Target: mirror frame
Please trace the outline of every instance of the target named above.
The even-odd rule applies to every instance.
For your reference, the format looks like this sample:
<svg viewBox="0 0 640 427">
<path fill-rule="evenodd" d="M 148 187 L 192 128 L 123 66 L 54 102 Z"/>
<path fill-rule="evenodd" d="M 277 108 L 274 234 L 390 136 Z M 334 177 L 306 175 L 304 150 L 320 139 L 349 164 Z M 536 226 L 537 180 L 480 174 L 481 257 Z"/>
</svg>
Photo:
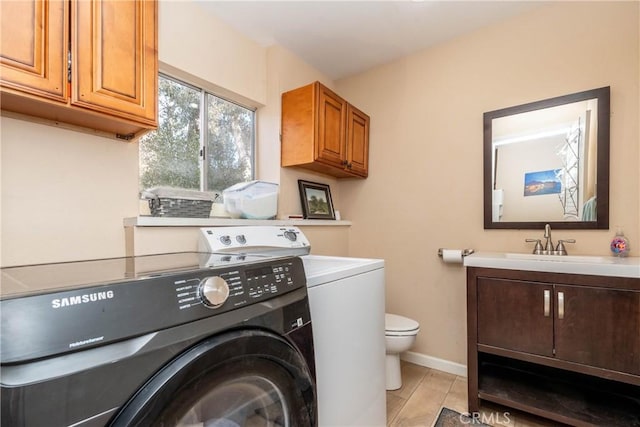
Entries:
<svg viewBox="0 0 640 427">
<path fill-rule="evenodd" d="M 610 167 L 609 163 L 610 137 L 610 86 L 599 88 L 520 105 L 484 113 L 483 183 L 484 193 L 484 229 L 543 229 L 548 222 L 553 229 L 609 229 L 609 179 Z M 597 135 L 596 186 L 597 202 L 596 221 L 541 221 L 519 222 L 493 222 L 492 213 L 492 168 L 492 120 L 511 115 L 582 101 L 597 98 L 597 116 L 598 126 Z"/>
</svg>

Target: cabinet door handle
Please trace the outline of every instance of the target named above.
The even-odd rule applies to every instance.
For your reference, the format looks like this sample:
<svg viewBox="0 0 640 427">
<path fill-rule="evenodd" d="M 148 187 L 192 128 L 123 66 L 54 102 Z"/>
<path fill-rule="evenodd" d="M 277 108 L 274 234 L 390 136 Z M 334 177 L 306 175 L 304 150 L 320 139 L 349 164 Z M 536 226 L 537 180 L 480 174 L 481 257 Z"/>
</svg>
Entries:
<svg viewBox="0 0 640 427">
<path fill-rule="evenodd" d="M 544 290 L 544 317 L 549 317 L 550 315 L 550 298 L 551 300 L 550 290 Z"/>
<path fill-rule="evenodd" d="M 564 319 L 564 292 L 558 292 L 558 319 Z"/>
</svg>

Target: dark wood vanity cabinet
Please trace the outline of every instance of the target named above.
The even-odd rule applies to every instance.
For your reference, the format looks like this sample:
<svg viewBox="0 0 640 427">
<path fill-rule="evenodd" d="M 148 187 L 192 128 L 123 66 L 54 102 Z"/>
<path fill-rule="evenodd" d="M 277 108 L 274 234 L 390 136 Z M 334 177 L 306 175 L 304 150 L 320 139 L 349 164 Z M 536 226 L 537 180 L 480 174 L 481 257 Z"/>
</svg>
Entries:
<svg viewBox="0 0 640 427">
<path fill-rule="evenodd" d="M 574 425 L 640 425 L 640 279 L 536 272 L 471 267 L 467 269 L 469 412 L 478 412 L 480 400 L 484 399 Z"/>
</svg>

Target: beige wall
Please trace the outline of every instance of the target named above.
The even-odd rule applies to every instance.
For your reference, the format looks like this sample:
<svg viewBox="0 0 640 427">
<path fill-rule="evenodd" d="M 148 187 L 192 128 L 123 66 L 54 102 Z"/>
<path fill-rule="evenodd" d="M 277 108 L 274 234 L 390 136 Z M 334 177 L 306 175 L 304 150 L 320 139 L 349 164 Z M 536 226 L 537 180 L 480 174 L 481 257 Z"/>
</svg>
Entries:
<svg viewBox="0 0 640 427">
<path fill-rule="evenodd" d="M 438 248 L 472 248 L 476 250 L 528 252 L 532 249 L 523 239 L 542 236 L 542 230 L 483 230 L 482 167 L 482 112 L 603 86 L 611 85 L 611 224 L 624 226 L 625 233 L 634 245 L 632 255 L 640 255 L 639 164 L 639 14 L 637 2 L 558 2 L 521 16 L 337 83 L 337 88 L 344 96 L 371 116 L 370 176 L 367 180 L 341 183 L 343 216 L 354 220 L 350 238 L 350 255 L 386 259 L 387 310 L 415 318 L 421 325 L 414 351 L 460 363 L 466 362 L 465 272 L 461 266 L 442 263 L 436 254 Z M 578 241 L 568 249 L 573 253 L 607 255 L 612 231 L 568 231 L 554 231 L 554 238 L 574 238 Z"/>
<path fill-rule="evenodd" d="M 159 61 L 182 72 L 186 72 L 211 84 L 235 98 L 239 95 L 246 98 L 245 102 L 254 106 L 266 104 L 266 48 L 241 35 L 201 7 L 198 2 L 183 0 L 160 0 L 159 5 Z"/>
<path fill-rule="evenodd" d="M 1 117 L 2 183 L 2 211 L 1 222 L 2 266 L 108 257 L 123 256 L 125 240 L 122 222 L 124 217 L 137 215 L 138 148 L 136 144 L 130 144 L 87 134 L 10 118 Z"/>
</svg>

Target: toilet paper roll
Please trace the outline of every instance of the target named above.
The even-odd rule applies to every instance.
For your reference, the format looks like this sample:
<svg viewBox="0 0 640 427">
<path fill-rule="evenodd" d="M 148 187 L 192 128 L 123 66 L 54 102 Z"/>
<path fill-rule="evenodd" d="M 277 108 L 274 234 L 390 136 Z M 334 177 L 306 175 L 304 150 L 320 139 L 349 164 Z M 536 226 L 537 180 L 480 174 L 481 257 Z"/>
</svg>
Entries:
<svg viewBox="0 0 640 427">
<path fill-rule="evenodd" d="M 452 263 L 461 264 L 463 261 L 463 255 L 462 250 L 456 249 L 443 249 L 442 252 L 442 258 L 445 263 Z"/>
</svg>

